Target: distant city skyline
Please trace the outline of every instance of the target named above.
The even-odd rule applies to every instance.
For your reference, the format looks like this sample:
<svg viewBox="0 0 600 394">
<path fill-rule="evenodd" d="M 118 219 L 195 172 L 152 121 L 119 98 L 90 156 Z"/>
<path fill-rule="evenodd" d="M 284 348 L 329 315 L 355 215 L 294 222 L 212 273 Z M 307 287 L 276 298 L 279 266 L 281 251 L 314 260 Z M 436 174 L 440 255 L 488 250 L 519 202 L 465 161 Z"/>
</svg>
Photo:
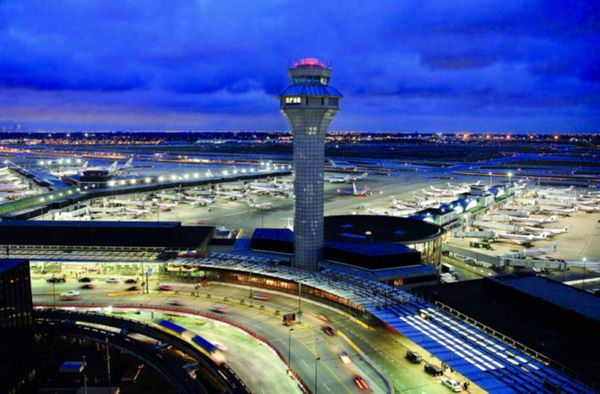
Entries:
<svg viewBox="0 0 600 394">
<path fill-rule="evenodd" d="M 258 3 L 242 1 L 202 2 L 121 1 L 116 3 L 55 1 L 7 0 L 0 2 L 0 126 L 20 124 L 22 130 L 84 131 L 119 130 L 161 131 L 166 130 L 289 130 L 278 110 L 277 94 L 287 85 L 286 66 L 291 60 L 309 56 L 330 62 L 336 74 L 336 85 L 344 94 L 344 113 L 331 122 L 331 131 L 468 132 L 503 133 L 554 132 L 594 132 L 600 130 L 599 6 L 592 3 L 569 1 L 427 1 L 382 1 L 371 4 L 352 1 L 341 3 L 271 1 Z"/>
</svg>

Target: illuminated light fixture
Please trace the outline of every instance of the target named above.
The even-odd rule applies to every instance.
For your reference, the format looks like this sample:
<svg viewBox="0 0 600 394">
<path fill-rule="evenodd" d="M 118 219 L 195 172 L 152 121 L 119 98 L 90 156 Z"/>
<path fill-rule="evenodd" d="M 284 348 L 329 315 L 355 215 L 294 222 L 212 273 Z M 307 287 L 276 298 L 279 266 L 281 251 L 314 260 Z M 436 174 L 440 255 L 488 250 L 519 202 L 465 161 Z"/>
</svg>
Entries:
<svg viewBox="0 0 600 394">
<path fill-rule="evenodd" d="M 195 178 L 199 178 L 199 172 L 198 174 L 197 172 L 193 174 L 194 179 Z"/>
<path fill-rule="evenodd" d="M 184 179 L 188 179 L 189 177 L 189 173 L 188 175 L 187 173 L 183 175 L 183 177 Z"/>
<path fill-rule="evenodd" d="M 136 179 L 131 179 L 130 182 L 130 184 L 133 184 L 131 185 L 136 184 Z"/>
<path fill-rule="evenodd" d="M 114 187 L 116 184 L 117 183 L 113 180 L 112 180 L 108 182 L 108 186 L 110 187 Z"/>
<path fill-rule="evenodd" d="M 176 180 L 177 178 L 177 176 L 175 175 L 171 175 L 170 179 L 172 180 Z"/>
<path fill-rule="evenodd" d="M 148 177 L 144 179 L 145 183 L 151 183 L 152 179 L 149 177 Z"/>
<path fill-rule="evenodd" d="M 120 183 L 120 185 L 125 185 L 126 184 L 126 180 L 121 180 Z"/>
<path fill-rule="evenodd" d="M 158 177 L 158 181 L 161 182 L 163 182 L 165 180 L 164 175 L 163 177 L 162 175 Z"/>
</svg>

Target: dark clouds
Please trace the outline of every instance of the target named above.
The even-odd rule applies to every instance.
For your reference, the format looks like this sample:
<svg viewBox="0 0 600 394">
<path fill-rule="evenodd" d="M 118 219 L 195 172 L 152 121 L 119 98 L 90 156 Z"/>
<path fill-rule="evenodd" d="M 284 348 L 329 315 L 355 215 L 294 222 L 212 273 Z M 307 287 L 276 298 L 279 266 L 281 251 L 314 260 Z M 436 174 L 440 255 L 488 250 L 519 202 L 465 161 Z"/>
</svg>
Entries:
<svg viewBox="0 0 600 394">
<path fill-rule="evenodd" d="M 25 128 L 222 129 L 285 129 L 275 96 L 287 83 L 286 67 L 289 60 L 305 56 L 317 56 L 331 62 L 334 68 L 333 84 L 344 93 L 343 110 L 331 126 L 336 129 L 452 131 L 470 129 L 476 131 L 596 131 L 600 122 L 600 7 L 596 2 L 572 1 L 440 1 L 391 1 L 363 2 L 203 0 L 137 1 L 0 0 L 0 122 L 21 122 Z"/>
</svg>

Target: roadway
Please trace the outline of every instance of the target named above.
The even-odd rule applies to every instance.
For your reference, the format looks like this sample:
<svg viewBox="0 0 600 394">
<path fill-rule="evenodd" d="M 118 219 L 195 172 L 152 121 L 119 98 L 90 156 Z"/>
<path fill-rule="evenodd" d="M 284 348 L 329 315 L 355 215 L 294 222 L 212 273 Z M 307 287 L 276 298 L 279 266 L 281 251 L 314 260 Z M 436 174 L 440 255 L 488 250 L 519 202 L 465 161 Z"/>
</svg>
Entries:
<svg viewBox="0 0 600 394">
<path fill-rule="evenodd" d="M 81 290 L 81 299 L 76 303 L 94 303 L 99 305 L 142 304 L 147 307 L 166 306 L 175 299 L 182 302 L 181 308 L 196 310 L 206 314 L 216 305 L 227 305 L 231 312 L 224 316 L 229 320 L 261 334 L 271 341 L 286 358 L 289 351 L 288 340 L 291 339 L 291 364 L 311 389 L 314 382 L 316 357 L 320 357 L 318 364 L 318 383 L 320 392 L 341 393 L 351 393 L 357 390 L 352 380 L 355 375 L 360 375 L 366 380 L 373 392 L 385 392 L 385 382 L 375 369 L 382 371 L 390 378 L 396 392 L 409 393 L 444 393 L 448 390 L 440 384 L 440 378 L 432 378 L 424 373 L 421 365 L 413 365 L 403 357 L 407 349 L 419 351 L 429 363 L 441 364 L 405 337 L 393 334 L 385 329 L 368 329 L 348 319 L 346 315 L 332 310 L 328 307 L 309 302 L 303 302 L 304 315 L 301 324 L 294 325 L 292 333 L 281 322 L 281 315 L 275 315 L 274 310 L 284 313 L 297 311 L 298 299 L 288 295 L 271 294 L 268 301 L 251 300 L 254 307 L 250 307 L 249 288 L 211 282 L 209 287 L 200 289 L 199 297 L 191 296 L 193 289 L 190 285 L 172 283 L 179 294 L 152 292 L 148 295 L 126 294 L 122 292 L 124 285 L 106 284 L 98 281 L 98 288 L 91 290 Z M 53 303 L 52 286 L 37 278 L 33 281 L 34 302 Z M 326 336 L 320 327 L 325 323 L 317 316 L 327 316 L 330 325 L 347 336 L 350 341 L 345 340 L 342 335 Z M 68 280 L 67 284 L 56 284 L 56 294 L 75 287 L 75 280 Z M 338 355 L 343 351 L 347 351 L 353 360 L 352 364 L 343 364 Z M 472 384 L 468 392 L 484 392 Z M 447 373 L 461 382 L 466 379 L 453 373 Z M 222 342 L 228 346 L 236 341 L 226 341 L 226 337 L 221 337 Z M 239 369 L 234 368 L 246 383 L 247 379 Z M 75 302 L 63 302 L 56 297 L 58 304 L 74 304 Z M 253 367 L 252 373 L 262 373 Z M 245 299 L 245 305 L 240 304 L 241 299 Z M 375 364 L 370 364 L 365 357 L 371 360 Z"/>
</svg>

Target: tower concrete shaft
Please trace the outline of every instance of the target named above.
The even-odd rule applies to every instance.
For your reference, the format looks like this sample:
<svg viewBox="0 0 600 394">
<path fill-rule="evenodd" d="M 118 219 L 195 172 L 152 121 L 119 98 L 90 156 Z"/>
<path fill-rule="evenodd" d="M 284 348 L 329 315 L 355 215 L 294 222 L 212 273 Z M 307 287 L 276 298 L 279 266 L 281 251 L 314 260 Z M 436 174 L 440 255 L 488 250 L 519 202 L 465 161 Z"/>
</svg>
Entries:
<svg viewBox="0 0 600 394">
<path fill-rule="evenodd" d="M 327 128 L 339 109 L 339 101 L 342 96 L 335 88 L 328 86 L 331 70 L 313 59 L 304 59 L 288 71 L 293 83 L 280 94 L 281 110 L 289 123 L 293 133 L 295 178 L 294 182 L 295 202 L 294 225 L 294 266 L 310 270 L 317 270 L 323 247 L 324 181 L 324 145 Z"/>
</svg>

